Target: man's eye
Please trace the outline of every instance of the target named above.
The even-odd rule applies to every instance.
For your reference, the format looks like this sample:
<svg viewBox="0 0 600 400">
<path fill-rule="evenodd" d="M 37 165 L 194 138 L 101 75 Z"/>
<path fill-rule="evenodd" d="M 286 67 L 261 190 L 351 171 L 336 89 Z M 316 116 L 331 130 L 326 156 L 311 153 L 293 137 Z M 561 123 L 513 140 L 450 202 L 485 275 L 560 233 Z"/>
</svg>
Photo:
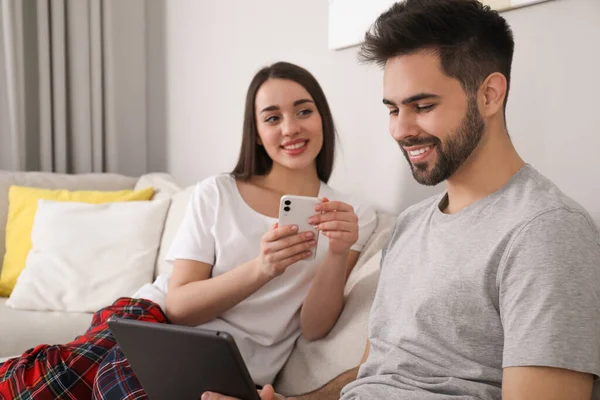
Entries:
<svg viewBox="0 0 600 400">
<path fill-rule="evenodd" d="M 422 106 L 418 105 L 416 107 L 417 112 L 424 112 L 432 110 L 435 106 L 434 104 L 429 104 L 431 105 L 426 105 Z"/>
<path fill-rule="evenodd" d="M 398 109 L 390 109 L 389 112 L 390 115 L 397 115 L 398 113 Z"/>
</svg>

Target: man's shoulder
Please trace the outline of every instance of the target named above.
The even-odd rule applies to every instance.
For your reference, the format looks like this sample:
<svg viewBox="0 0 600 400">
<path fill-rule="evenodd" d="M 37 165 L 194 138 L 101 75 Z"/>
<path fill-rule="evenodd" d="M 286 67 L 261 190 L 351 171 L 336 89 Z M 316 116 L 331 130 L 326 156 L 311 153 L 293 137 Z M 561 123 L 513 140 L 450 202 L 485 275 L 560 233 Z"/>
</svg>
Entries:
<svg viewBox="0 0 600 400">
<path fill-rule="evenodd" d="M 517 223 L 525 224 L 549 214 L 557 213 L 564 211 L 582 216 L 596 229 L 595 224 L 587 211 L 584 207 L 571 197 L 565 193 L 551 180 L 532 167 L 528 166 L 526 173 L 521 175 L 519 180 L 512 185 L 506 192 L 503 197 L 503 201 L 497 204 L 499 208 L 503 208 L 504 212 L 511 215 Z"/>
</svg>

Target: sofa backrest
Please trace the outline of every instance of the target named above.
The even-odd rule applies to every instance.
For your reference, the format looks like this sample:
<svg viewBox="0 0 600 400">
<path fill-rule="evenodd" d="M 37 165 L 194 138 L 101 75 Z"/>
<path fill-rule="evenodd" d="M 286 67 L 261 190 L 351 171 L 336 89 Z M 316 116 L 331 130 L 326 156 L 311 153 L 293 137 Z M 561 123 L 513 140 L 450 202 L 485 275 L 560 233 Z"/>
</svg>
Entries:
<svg viewBox="0 0 600 400">
<path fill-rule="evenodd" d="M 10 186 L 14 185 L 53 189 L 80 190 L 120 190 L 133 189 L 138 179 L 117 174 L 105 173 L 81 174 L 63 174 L 43 172 L 22 172 L 0 171 L 0 269 L 4 258 L 5 248 L 5 230 L 8 211 L 8 194 Z"/>
</svg>

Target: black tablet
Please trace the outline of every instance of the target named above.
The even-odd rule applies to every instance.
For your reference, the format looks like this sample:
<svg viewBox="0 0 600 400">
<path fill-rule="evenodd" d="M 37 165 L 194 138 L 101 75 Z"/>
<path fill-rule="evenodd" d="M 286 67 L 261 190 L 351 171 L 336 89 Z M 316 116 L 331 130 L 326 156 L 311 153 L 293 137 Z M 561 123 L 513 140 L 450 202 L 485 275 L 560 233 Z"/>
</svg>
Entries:
<svg viewBox="0 0 600 400">
<path fill-rule="evenodd" d="M 205 391 L 212 391 L 244 400 L 260 400 L 254 383 L 232 337 L 227 333 L 173 325 L 118 318 L 113 316 L 108 321 L 109 327 L 149 398 L 153 400 L 167 399 L 198 400 Z"/>
</svg>

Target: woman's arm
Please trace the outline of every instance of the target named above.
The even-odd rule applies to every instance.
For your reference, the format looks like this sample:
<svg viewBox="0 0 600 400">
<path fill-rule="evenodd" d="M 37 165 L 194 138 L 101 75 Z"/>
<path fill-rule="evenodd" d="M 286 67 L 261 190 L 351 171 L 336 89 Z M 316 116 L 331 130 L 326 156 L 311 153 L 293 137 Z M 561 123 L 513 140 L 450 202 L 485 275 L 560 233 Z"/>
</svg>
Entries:
<svg viewBox="0 0 600 400">
<path fill-rule="evenodd" d="M 253 260 L 217 277 L 209 279 L 212 267 L 208 264 L 191 260 L 176 260 L 166 299 L 166 314 L 171 322 L 179 325 L 196 326 L 209 321 L 229 310 L 255 292 L 270 280 L 257 268 Z"/>
<path fill-rule="evenodd" d="M 302 307 L 301 314 L 301 327 L 303 336 L 309 340 L 316 340 L 326 336 L 336 323 L 343 309 L 344 303 L 344 289 L 346 281 L 355 265 L 360 253 L 349 249 L 358 239 L 358 217 L 351 206 L 346 203 L 324 199 L 324 202 L 316 206 L 316 211 L 322 213 L 311 218 L 308 223 L 316 225 L 323 234 L 329 238 L 329 249 L 323 262 L 317 269 L 316 275 Z"/>
<path fill-rule="evenodd" d="M 303 234 L 297 234 L 297 227 L 288 226 L 279 228 L 275 225 L 261 238 L 261 245 L 258 257 L 214 278 L 210 278 L 212 266 L 203 262 L 177 259 L 175 263 L 166 298 L 166 314 L 172 323 L 182 325 L 196 326 L 214 319 L 239 303 L 254 293 L 271 280 L 285 271 L 288 266 L 307 257 L 311 254 L 309 250 L 315 243 Z"/>
<path fill-rule="evenodd" d="M 344 290 L 347 279 L 352 270 L 355 265 L 360 253 L 355 251 L 350 251 L 346 254 L 339 255 L 328 252 L 323 263 L 318 267 L 317 272 L 303 305 L 301 313 L 301 321 L 302 333 L 307 340 L 316 340 L 326 336 L 336 323 L 344 307 Z"/>
</svg>

